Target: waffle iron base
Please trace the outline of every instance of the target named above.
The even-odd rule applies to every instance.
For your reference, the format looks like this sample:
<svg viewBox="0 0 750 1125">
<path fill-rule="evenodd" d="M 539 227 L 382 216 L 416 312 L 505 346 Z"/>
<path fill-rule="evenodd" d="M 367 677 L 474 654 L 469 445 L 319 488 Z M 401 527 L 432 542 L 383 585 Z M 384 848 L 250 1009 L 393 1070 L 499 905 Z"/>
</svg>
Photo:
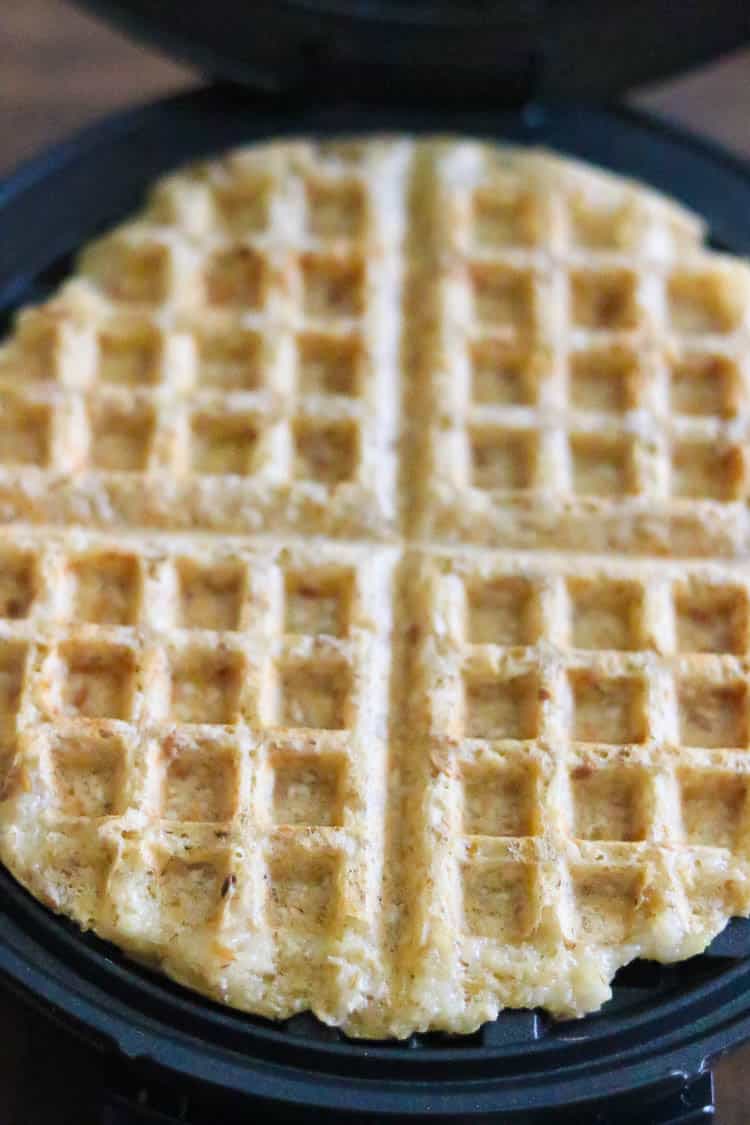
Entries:
<svg viewBox="0 0 750 1125">
<path fill-rule="evenodd" d="M 702 956 L 672 967 L 639 961 L 617 973 L 611 999 L 600 1012 L 581 1020 L 556 1023 L 538 1012 L 507 1012 L 471 1037 L 415 1036 L 404 1043 L 355 1043 L 304 1014 L 278 1025 L 227 1010 L 134 965 L 112 948 L 46 911 L 0 870 L 0 972 L 12 989 L 98 1051 L 96 1090 L 103 1123 L 188 1122 L 247 1120 L 251 1111 L 267 1120 L 474 1121 L 613 1124 L 638 1116 L 655 1125 L 683 1125 L 708 1119 L 714 1110 L 709 1060 L 750 1037 L 750 924 L 736 920 Z M 391 105 L 293 107 L 216 85 L 108 120 L 26 166 L 0 188 L 0 314 L 6 328 L 15 307 L 42 298 L 65 276 L 78 246 L 137 207 L 147 184 L 169 167 L 228 147 L 283 134 L 346 134 L 371 131 L 458 132 L 516 143 L 542 144 L 638 178 L 680 199 L 707 219 L 714 247 L 750 256 L 750 169 L 721 151 L 653 121 L 621 110 L 532 105 L 521 110 L 400 109 Z"/>
</svg>

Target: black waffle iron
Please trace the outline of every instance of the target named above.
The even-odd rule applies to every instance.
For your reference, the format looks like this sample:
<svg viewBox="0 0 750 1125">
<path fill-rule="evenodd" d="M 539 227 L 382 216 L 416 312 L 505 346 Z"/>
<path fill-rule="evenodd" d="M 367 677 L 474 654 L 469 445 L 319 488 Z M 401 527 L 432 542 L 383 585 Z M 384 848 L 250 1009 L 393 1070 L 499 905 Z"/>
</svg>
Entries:
<svg viewBox="0 0 750 1125">
<path fill-rule="evenodd" d="M 238 144 L 291 133 L 332 135 L 382 130 L 456 132 L 517 143 L 542 144 L 638 178 L 680 199 L 707 219 L 713 246 L 750 256 L 750 167 L 707 145 L 626 109 L 594 107 L 634 83 L 696 62 L 750 37 L 750 7 L 742 0 L 663 4 L 632 0 L 605 5 L 593 0 L 435 2 L 409 0 L 261 0 L 255 3 L 102 0 L 89 5 L 195 63 L 222 82 L 110 119 L 32 162 L 0 187 L 0 314 L 7 325 L 16 306 L 43 298 L 64 278 L 79 245 L 138 206 L 148 182 L 176 164 Z M 471 1036 L 416 1035 L 401 1043 L 351 1041 L 305 1014 L 277 1024 L 224 1009 L 131 963 L 110 946 L 52 915 L 0 870 L 0 972 L 11 987 L 92 1046 L 92 1069 L 103 1092 L 100 1121 L 109 1125 L 317 1120 L 390 1122 L 435 1121 L 611 1125 L 637 1118 L 648 1125 L 687 1125 L 713 1116 L 711 1059 L 750 1037 L 750 924 L 737 920 L 700 956 L 672 967 L 637 961 L 616 974 L 612 998 L 599 1012 L 577 1021 L 556 1022 L 534 1011 L 509 1011 Z M 586 94 L 587 107 L 568 100 Z"/>
</svg>

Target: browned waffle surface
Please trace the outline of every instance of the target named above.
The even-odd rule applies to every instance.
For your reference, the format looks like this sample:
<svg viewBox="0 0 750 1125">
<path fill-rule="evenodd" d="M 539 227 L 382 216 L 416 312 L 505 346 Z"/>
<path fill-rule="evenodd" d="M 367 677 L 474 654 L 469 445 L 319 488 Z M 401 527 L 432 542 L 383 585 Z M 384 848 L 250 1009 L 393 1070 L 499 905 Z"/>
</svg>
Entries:
<svg viewBox="0 0 750 1125">
<path fill-rule="evenodd" d="M 582 1014 L 602 1004 L 616 968 L 639 955 L 668 961 L 698 953 L 734 913 L 750 913 L 747 450 L 750 275 L 746 266 L 703 249 L 699 221 L 642 187 L 548 155 L 463 142 L 387 138 L 346 144 L 267 144 L 177 174 L 157 185 L 143 213 L 84 252 L 78 274 L 47 305 L 23 312 L 0 360 L 0 856 L 39 899 L 215 999 L 278 1019 L 308 1008 L 354 1035 L 399 1036 L 431 1028 L 468 1033 L 504 1006 L 541 1006 L 557 1014 Z"/>
</svg>

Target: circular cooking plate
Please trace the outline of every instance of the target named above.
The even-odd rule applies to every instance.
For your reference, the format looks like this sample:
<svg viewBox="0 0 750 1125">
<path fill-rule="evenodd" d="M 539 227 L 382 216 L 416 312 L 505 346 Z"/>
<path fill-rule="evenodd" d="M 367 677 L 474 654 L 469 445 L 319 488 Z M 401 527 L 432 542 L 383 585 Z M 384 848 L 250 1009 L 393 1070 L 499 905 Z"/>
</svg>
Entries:
<svg viewBox="0 0 750 1125">
<path fill-rule="evenodd" d="M 648 1106 L 647 1088 L 660 1083 L 660 1095 L 702 1069 L 705 1060 L 750 1036 L 750 961 L 730 956 L 744 943 L 719 939 L 709 954 L 669 968 L 638 961 L 617 974 L 612 1001 L 584 1020 L 556 1022 L 534 1012 L 506 1012 L 471 1037 L 415 1036 L 403 1043 L 351 1042 L 306 1014 L 278 1024 L 225 1009 L 134 964 L 108 945 L 48 912 L 0 869 L 0 971 L 30 998 L 103 1046 L 113 1047 L 131 1060 L 228 1091 L 267 1099 L 267 1105 L 326 1109 L 328 1116 L 368 1113 L 381 1117 L 475 1117 L 559 1107 L 641 1090 L 640 1109 Z M 626 111 L 531 107 L 522 112 L 397 110 L 393 107 L 287 108 L 214 86 L 108 120 L 30 164 L 0 188 L 0 315 L 7 321 L 16 305 L 44 297 L 68 272 L 71 254 L 84 242 L 137 207 L 149 182 L 175 164 L 245 142 L 286 134 L 348 134 L 378 130 L 459 132 L 517 143 L 539 143 L 639 178 L 679 199 L 706 217 L 714 246 L 750 255 L 750 170 L 721 151 Z"/>
</svg>

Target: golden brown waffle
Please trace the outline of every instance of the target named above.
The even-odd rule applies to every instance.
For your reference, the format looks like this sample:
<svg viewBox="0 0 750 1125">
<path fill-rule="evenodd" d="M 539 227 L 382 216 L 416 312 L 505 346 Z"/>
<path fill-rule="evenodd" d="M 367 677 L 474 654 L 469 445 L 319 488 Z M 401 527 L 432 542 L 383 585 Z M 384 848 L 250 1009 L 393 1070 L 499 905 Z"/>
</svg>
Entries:
<svg viewBox="0 0 750 1125">
<path fill-rule="evenodd" d="M 306 1008 L 357 1036 L 401 1036 L 430 1027 L 468 1033 L 504 1006 L 540 1005 L 559 1015 L 585 1014 L 606 1000 L 615 969 L 638 955 L 668 960 L 697 954 L 733 914 L 750 913 L 750 762 L 747 459 L 750 270 L 704 249 L 700 221 L 645 188 L 548 155 L 465 142 L 383 139 L 327 145 L 288 143 L 259 146 L 177 174 L 156 186 L 144 213 L 83 253 L 79 274 L 43 307 L 24 311 L 0 358 L 0 857 L 40 900 L 224 1003 L 281 1019 Z"/>
</svg>

